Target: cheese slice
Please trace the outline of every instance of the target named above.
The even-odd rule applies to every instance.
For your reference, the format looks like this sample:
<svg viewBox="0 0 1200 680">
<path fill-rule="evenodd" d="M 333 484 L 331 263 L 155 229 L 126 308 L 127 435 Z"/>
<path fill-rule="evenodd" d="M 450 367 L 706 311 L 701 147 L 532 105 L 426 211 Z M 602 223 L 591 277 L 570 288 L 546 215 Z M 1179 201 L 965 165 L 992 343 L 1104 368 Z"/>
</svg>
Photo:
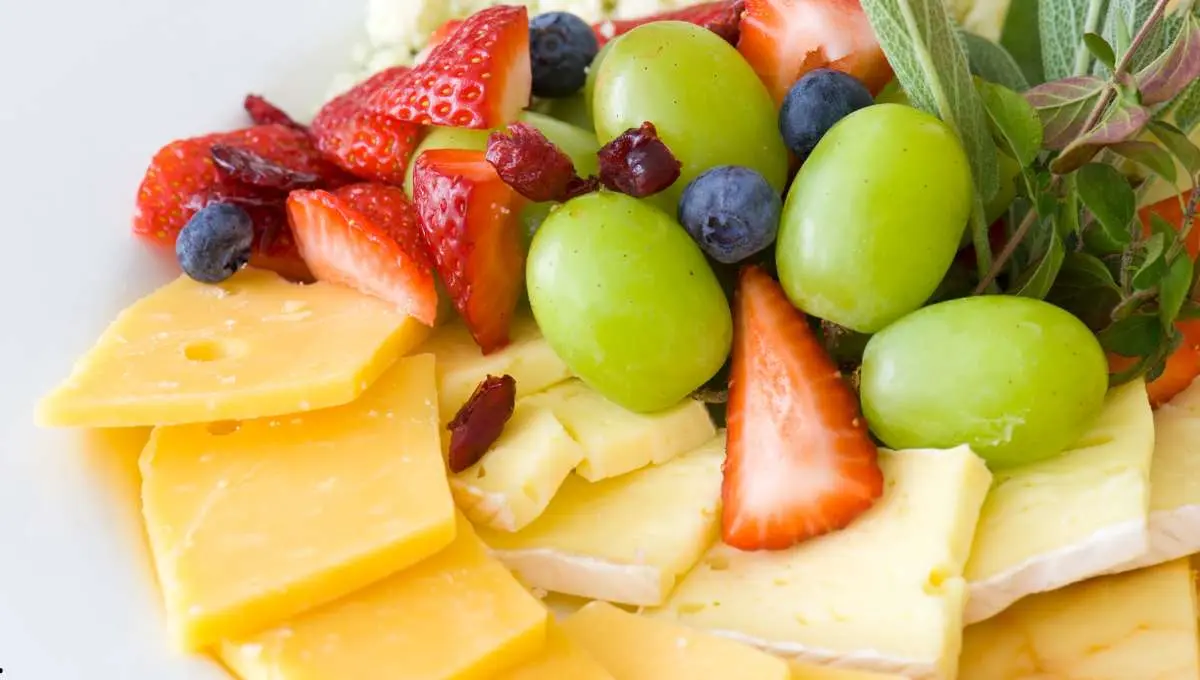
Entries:
<svg viewBox="0 0 1200 680">
<path fill-rule="evenodd" d="M 1155 442 L 1150 478 L 1149 547 L 1144 554 L 1121 568 L 1126 570 L 1159 564 L 1200 552 L 1200 380 L 1170 402 L 1160 407 L 1154 414 Z"/>
<path fill-rule="evenodd" d="M 438 329 L 419 351 L 437 356 L 439 407 L 442 423 L 448 423 L 467 401 L 479 384 L 489 375 L 510 375 L 515 379 L 518 398 L 539 392 L 570 377 L 570 371 L 545 340 L 533 320 L 526 316 L 516 316 L 510 331 L 511 344 L 502 349 L 484 356 L 464 325 L 460 322 L 451 323 Z"/>
<path fill-rule="evenodd" d="M 1090 580 L 1057 591 L 1031 596 L 990 620 L 968 627 L 965 634 L 959 674 L 966 680 L 1195 680 L 1200 677 L 1200 655 L 1197 650 L 1197 610 L 1193 575 L 1186 559 L 1148 569 Z"/>
<path fill-rule="evenodd" d="M 570 380 L 530 399 L 546 404 L 583 448 L 584 459 L 575 472 L 591 482 L 625 474 L 651 464 L 661 464 L 680 454 L 694 449 L 711 440 L 717 432 L 706 407 L 701 402 L 689 399 L 668 410 L 653 414 L 638 414 L 619 406 L 578 380 Z"/>
<path fill-rule="evenodd" d="M 688 571 L 717 536 L 724 440 L 721 436 L 702 447 L 659 466 L 651 466 L 623 476 L 592 483 L 573 475 L 567 479 L 544 513 L 524 529 L 511 533 L 480 528 L 480 535 L 498 557 L 530 587 L 553 592 L 634 605 L 653 605 L 663 602 L 679 577 Z"/>
<path fill-rule="evenodd" d="M 490 680 L 498 673 L 533 658 L 546 642 L 547 611 L 497 562 L 490 557 L 465 520 L 460 518 L 454 543 L 435 556 L 338 601 L 251 636 L 224 641 L 217 650 L 219 659 L 244 680 Z"/>
<path fill-rule="evenodd" d="M 439 444 L 433 357 L 424 354 L 399 360 L 363 397 L 349 405 L 291 417 L 156 428 L 141 458 L 143 513 L 171 627 L 182 646 L 196 650 L 225 637 L 247 633 L 346 595 L 441 550 L 454 538 L 455 518 Z"/>
<path fill-rule="evenodd" d="M 997 472 L 980 519 L 966 575 L 971 587 L 965 622 L 973 623 L 993 616 L 1023 597 L 1059 588 L 1109 571 L 1147 552 L 1147 516 L 1150 493 L 1149 474 L 1155 438 L 1153 416 L 1142 380 L 1113 390 L 1093 427 L 1073 447 L 1057 458 Z"/>
<path fill-rule="evenodd" d="M 518 405 L 500 437 L 475 465 L 451 477 L 451 487 L 458 505 L 473 523 L 504 531 L 516 531 L 526 526 L 540 516 L 571 472 L 584 459 L 584 450 L 567 432 L 550 409 L 523 401 Z"/>
<path fill-rule="evenodd" d="M 791 665 L 792 680 L 906 680 L 900 676 L 882 674 L 851 669 L 842 669 L 798 663 L 793 661 Z"/>
<path fill-rule="evenodd" d="M 976 523 L 991 477 L 983 461 L 965 447 L 948 450 L 911 450 L 879 453 L 886 483 L 884 495 L 876 505 L 848 528 L 781 551 L 743 552 L 722 544 L 713 547 L 690 574 L 683 579 L 665 606 L 650 613 L 726 636 L 803 663 L 872 672 L 892 673 L 919 680 L 954 678 L 967 589 L 962 574 Z"/>
<path fill-rule="evenodd" d="M 568 635 L 594 656 L 619 680 L 659 680 L 670 678 L 693 680 L 790 680 L 790 670 L 785 662 L 748 646 L 661 620 L 657 620 L 623 611 L 605 602 L 593 602 L 564 620 L 562 624 Z"/>
<path fill-rule="evenodd" d="M 399 357 L 424 340 L 429 330 L 384 302 L 332 284 L 294 285 L 268 271 L 246 269 L 220 285 L 204 285 L 183 276 L 124 310 L 74 368 L 69 378 L 38 405 L 37 420 L 47 426 L 115 427 L 176 424 L 263 417 L 337 406 L 354 400 Z"/>
<path fill-rule="evenodd" d="M 546 645 L 534 658 L 517 667 L 498 674 L 493 680 L 616 680 L 601 664 L 577 643 L 567 636 L 559 625 L 553 624 L 547 627 Z"/>
</svg>

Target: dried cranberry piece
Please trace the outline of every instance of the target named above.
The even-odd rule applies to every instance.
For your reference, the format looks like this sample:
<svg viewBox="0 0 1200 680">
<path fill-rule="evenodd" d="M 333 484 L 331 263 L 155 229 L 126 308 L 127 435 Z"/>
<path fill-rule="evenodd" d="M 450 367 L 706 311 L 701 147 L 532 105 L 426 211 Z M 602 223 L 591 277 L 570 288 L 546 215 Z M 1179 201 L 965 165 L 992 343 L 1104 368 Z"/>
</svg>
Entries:
<svg viewBox="0 0 1200 680">
<path fill-rule="evenodd" d="M 566 201 L 579 196 L 598 191 L 600 187 L 600 180 L 596 177 L 581 178 L 577 176 L 568 184 L 561 201 Z"/>
<path fill-rule="evenodd" d="M 244 108 L 251 119 L 256 125 L 279 124 L 302 130 L 306 130 L 305 126 L 297 122 L 280 108 L 259 95 L 249 94 L 244 101 Z"/>
<path fill-rule="evenodd" d="M 514 123 L 504 131 L 496 131 L 489 136 L 486 154 L 486 159 L 496 170 L 503 181 L 523 196 L 535 202 L 558 201 L 565 200 L 570 189 L 578 189 L 583 180 L 579 178 L 570 157 L 534 127 L 524 123 Z"/>
<path fill-rule="evenodd" d="M 706 21 L 704 27 L 722 38 L 732 45 L 736 47 L 740 38 L 741 23 L 745 10 L 745 0 L 736 0 L 726 4 L 719 15 Z"/>
<path fill-rule="evenodd" d="M 489 375 L 479 385 L 448 426 L 451 436 L 448 461 L 449 470 L 454 474 L 462 471 L 477 463 L 501 434 L 515 407 L 516 389 L 515 379 L 510 374 L 497 377 Z"/>
<path fill-rule="evenodd" d="M 324 184 L 324 179 L 316 174 L 291 169 L 278 164 L 254 152 L 244 148 L 221 144 L 216 144 L 211 147 L 210 153 L 214 163 L 222 174 L 229 178 L 245 184 L 261 188 L 288 191 L 305 188 L 315 188 Z"/>
<path fill-rule="evenodd" d="M 639 198 L 646 197 L 660 192 L 671 186 L 680 176 L 682 165 L 657 135 L 657 131 L 652 122 L 644 122 L 640 128 L 631 128 L 604 146 L 599 152 L 600 181 L 606 188 Z"/>
</svg>

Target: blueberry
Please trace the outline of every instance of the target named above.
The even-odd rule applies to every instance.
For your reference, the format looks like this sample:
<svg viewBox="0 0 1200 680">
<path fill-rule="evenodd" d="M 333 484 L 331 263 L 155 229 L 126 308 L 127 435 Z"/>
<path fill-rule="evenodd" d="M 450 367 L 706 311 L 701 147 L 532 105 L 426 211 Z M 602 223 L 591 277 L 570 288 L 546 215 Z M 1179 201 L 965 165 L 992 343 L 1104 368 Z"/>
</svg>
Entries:
<svg viewBox="0 0 1200 680">
<path fill-rule="evenodd" d="M 253 224 L 249 215 L 241 208 L 231 204 L 216 202 L 208 205 L 195 213 L 180 232 L 176 245 L 177 258 L 184 272 L 194 280 L 205 283 L 218 283 L 232 276 L 249 261 L 253 236 Z"/>
<path fill-rule="evenodd" d="M 780 112 L 779 125 L 785 142 L 792 151 L 802 158 L 807 156 L 831 127 L 849 114 L 874 103 L 871 94 L 859 80 L 847 74 L 831 69 L 816 69 L 804 75 L 787 93 Z"/>
<path fill-rule="evenodd" d="M 591 27 L 579 17 L 566 12 L 549 12 L 534 17 L 530 23 L 530 43 L 532 70 L 532 91 L 535 96 L 547 98 L 560 98 L 567 97 L 580 91 L 586 82 L 587 70 L 599 51 L 598 41 Z"/>
<path fill-rule="evenodd" d="M 759 173 L 741 166 L 719 166 L 705 172 L 690 183 L 682 194 L 678 214 L 681 223 L 705 253 L 718 262 L 728 264 L 742 261 L 768 248 L 775 240 L 781 219 L 782 201 L 779 192 Z"/>
</svg>

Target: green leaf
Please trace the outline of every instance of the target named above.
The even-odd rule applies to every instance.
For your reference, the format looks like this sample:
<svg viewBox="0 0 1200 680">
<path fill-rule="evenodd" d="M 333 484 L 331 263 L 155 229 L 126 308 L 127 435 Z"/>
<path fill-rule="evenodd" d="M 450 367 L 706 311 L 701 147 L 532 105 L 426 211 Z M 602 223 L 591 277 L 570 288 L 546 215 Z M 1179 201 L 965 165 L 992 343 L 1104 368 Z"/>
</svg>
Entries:
<svg viewBox="0 0 1200 680">
<path fill-rule="evenodd" d="M 1123 245 L 1130 243 L 1131 239 L 1128 227 L 1135 216 L 1136 204 L 1135 195 L 1127 180 L 1110 165 L 1093 163 L 1083 166 L 1076 174 L 1077 190 L 1082 201 L 1095 218 L 1109 239 Z"/>
<path fill-rule="evenodd" d="M 1186 253 L 1180 253 L 1170 264 L 1167 272 L 1160 281 L 1159 302 L 1160 319 L 1165 326 L 1169 326 L 1175 322 L 1191 289 L 1194 270 L 1194 263 Z"/>
<path fill-rule="evenodd" d="M 1065 255 L 1065 248 L 1055 229 L 1049 229 L 1049 243 L 1045 253 L 1035 266 L 1028 269 L 1014 285 L 1015 295 L 1039 299 L 1044 299 L 1051 289 L 1061 269 Z"/>
<path fill-rule="evenodd" d="M 1086 33 L 1083 37 L 1084 42 L 1088 49 L 1094 57 L 1110 70 L 1115 69 L 1116 58 L 1113 49 L 1104 38 L 1095 33 Z"/>
<path fill-rule="evenodd" d="M 1137 72 L 1136 77 L 1143 103 L 1147 105 L 1152 105 L 1168 101 L 1174 98 L 1200 77 L 1200 21 L 1189 12 L 1181 30 L 1167 49 L 1142 70 Z"/>
<path fill-rule="evenodd" d="M 1179 96 L 1173 104 L 1171 110 L 1175 123 L 1180 130 L 1190 135 L 1200 122 L 1200 78 L 1186 88 Z"/>
<path fill-rule="evenodd" d="M 1111 313 L 1121 300 L 1120 291 L 1110 271 L 1100 259 L 1086 252 L 1067 252 L 1054 285 L 1046 299 L 1050 302 L 1069 311 L 1094 330 L 1105 328 L 1111 323 Z"/>
<path fill-rule="evenodd" d="M 1136 32 L 1146 21 L 1153 11 L 1155 0 L 1108 0 L 1101 34 L 1114 48 L 1115 61 L 1121 59 L 1130 45 L 1132 33 Z M 1144 45 L 1138 54 L 1144 54 L 1146 50 Z M 1108 64 L 1108 73 L 1114 66 Z"/>
<path fill-rule="evenodd" d="M 1200 302 L 1186 298 L 1177 317 L 1177 321 L 1193 320 L 1200 319 Z"/>
<path fill-rule="evenodd" d="M 1103 0 L 1040 0 L 1038 11 L 1044 72 L 1047 79 L 1051 81 L 1087 73 L 1090 69 L 1090 60 L 1083 42 L 1083 34 L 1096 30 Z"/>
<path fill-rule="evenodd" d="M 1108 146 L 1109 150 L 1125 158 L 1135 162 L 1147 168 L 1160 177 L 1172 184 L 1176 183 L 1177 175 L 1176 165 L 1173 157 L 1162 147 L 1151 142 L 1139 141 L 1127 141 Z"/>
<path fill-rule="evenodd" d="M 981 78 L 1019 92 L 1029 88 L 1028 81 L 1012 55 L 1002 46 L 975 34 L 960 30 L 960 35 L 966 47 L 971 72 Z"/>
<path fill-rule="evenodd" d="M 1047 148 L 1057 150 L 1063 148 L 1082 133 L 1083 124 L 1096 104 L 1105 85 L 1105 81 L 1093 76 L 1080 76 L 1044 83 L 1025 92 L 1024 96 L 1038 113 L 1044 128 L 1044 144 Z"/>
<path fill-rule="evenodd" d="M 1042 126 L 1036 111 L 1021 95 L 1004 86 L 980 80 L 978 87 L 995 138 L 1009 154 L 1019 162 L 1022 168 L 1029 167 L 1037 157 L 1042 145 Z"/>
<path fill-rule="evenodd" d="M 1061 175 L 1070 172 L 1089 162 L 1100 150 L 1109 145 L 1131 140 L 1141 133 L 1152 118 L 1151 110 L 1137 104 L 1134 100 L 1123 98 L 1115 103 L 1098 125 L 1083 134 L 1067 145 L 1051 163 L 1051 170 Z"/>
<path fill-rule="evenodd" d="M 1180 129 L 1161 121 L 1156 121 L 1150 124 L 1150 130 L 1187 170 L 1190 175 L 1200 174 L 1200 150 Z"/>
<path fill-rule="evenodd" d="M 1143 254 L 1141 263 L 1132 280 L 1133 285 L 1136 290 L 1148 290 L 1159 284 L 1168 269 L 1164 256 L 1166 241 L 1162 233 L 1154 233 L 1142 246 Z"/>
<path fill-rule="evenodd" d="M 1013 0 L 1010 4 L 1001 35 L 1000 42 L 1020 67 L 1027 81 L 1032 84 L 1039 84 L 1045 81 L 1039 35 L 1038 0 Z"/>
<path fill-rule="evenodd" d="M 1153 211 L 1150 215 L 1150 225 L 1152 234 L 1162 234 L 1165 241 L 1172 241 L 1178 237 L 1178 233 L 1173 225 L 1160 215 Z"/>
<path fill-rule="evenodd" d="M 999 188 L 998 160 L 988 127 L 987 117 L 971 76 L 965 51 L 942 0 L 863 0 L 862 5 L 882 48 L 902 87 L 916 107 L 938 116 L 958 133 L 968 155 L 977 191 L 982 202 L 989 200 Z"/>
<path fill-rule="evenodd" d="M 1115 323 L 1100 332 L 1098 336 L 1104 348 L 1118 355 L 1128 357 L 1138 357 L 1149 356 L 1155 353 L 1166 338 L 1163 327 L 1155 317 L 1144 315 L 1134 315 Z"/>
</svg>

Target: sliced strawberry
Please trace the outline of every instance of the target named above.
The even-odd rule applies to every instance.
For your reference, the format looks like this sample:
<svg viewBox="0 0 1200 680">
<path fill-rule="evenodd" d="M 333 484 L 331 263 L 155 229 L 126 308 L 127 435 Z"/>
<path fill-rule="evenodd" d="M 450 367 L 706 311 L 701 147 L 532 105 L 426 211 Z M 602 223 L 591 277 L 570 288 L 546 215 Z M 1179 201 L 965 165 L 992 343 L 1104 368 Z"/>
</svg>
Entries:
<svg viewBox="0 0 1200 680">
<path fill-rule="evenodd" d="M 425 61 L 411 70 L 407 76 L 373 94 L 368 102 L 371 109 L 398 119 L 419 124 L 481 129 L 500 127 L 516 119 L 518 113 L 529 104 L 532 80 L 530 58 L 528 13 L 526 7 L 501 5 L 480 11 L 465 20 L 445 40 L 434 47 Z"/>
<path fill-rule="evenodd" d="M 725 543 L 743 550 L 782 550 L 804 540 L 844 528 L 869 509 L 883 493 L 883 479 L 876 452 L 855 396 L 801 314 L 791 304 L 778 284 L 757 266 L 742 270 L 735 302 L 735 336 L 727 418 L 727 458 L 724 466 L 722 536 Z"/>
<path fill-rule="evenodd" d="M 438 300 L 430 259 L 425 249 L 413 207 L 401 189 L 380 184 L 357 184 L 340 188 L 334 192 L 301 190 L 292 192 L 288 199 L 288 214 L 301 254 L 317 279 L 349 286 L 395 304 L 400 310 L 431 326 L 436 318 Z"/>
<path fill-rule="evenodd" d="M 524 284 L 525 253 L 522 245 L 520 212 L 525 200 L 501 179 L 482 151 L 440 149 L 425 152 L 417 159 L 414 174 L 414 199 L 424 235 L 446 289 L 477 343 L 486 354 L 508 345 L 510 323 Z"/>
<path fill-rule="evenodd" d="M 681 21 L 690 23 L 709 29 L 734 45 L 738 43 L 739 27 L 746 0 L 717 0 L 697 4 L 636 19 L 605 21 L 592 26 L 601 47 L 607 42 L 640 26 L 657 21 Z"/>
<path fill-rule="evenodd" d="M 311 283 L 315 278 L 302 257 L 288 222 L 285 200 L 265 205 L 244 206 L 254 222 L 255 228 L 255 237 L 252 247 L 250 266 L 273 271 L 292 281 Z"/>
<path fill-rule="evenodd" d="M 892 79 L 892 71 L 858 0 L 746 0 L 746 11 L 742 21 L 738 49 L 762 79 L 777 102 L 781 102 L 792 85 L 804 74 L 817 68 L 831 68 L 851 74 L 863 82 L 872 93 L 877 93 Z"/>
<path fill-rule="evenodd" d="M 420 126 L 368 109 L 366 103 L 377 91 L 392 87 L 409 73 L 408 67 L 393 67 L 376 74 L 323 106 L 313 120 L 311 127 L 317 148 L 348 172 L 364 179 L 398 185 L 404 183 L 407 168 L 418 142 L 421 131 Z"/>
<path fill-rule="evenodd" d="M 305 126 L 297 122 L 283 110 L 260 95 L 250 94 L 245 97 L 243 107 L 255 125 L 279 124 L 305 131 Z"/>
<path fill-rule="evenodd" d="M 427 48 L 432 48 L 446 41 L 446 39 L 453 35 L 464 22 L 460 19 L 452 19 L 447 21 L 443 24 L 431 34 L 427 44 Z"/>
</svg>

